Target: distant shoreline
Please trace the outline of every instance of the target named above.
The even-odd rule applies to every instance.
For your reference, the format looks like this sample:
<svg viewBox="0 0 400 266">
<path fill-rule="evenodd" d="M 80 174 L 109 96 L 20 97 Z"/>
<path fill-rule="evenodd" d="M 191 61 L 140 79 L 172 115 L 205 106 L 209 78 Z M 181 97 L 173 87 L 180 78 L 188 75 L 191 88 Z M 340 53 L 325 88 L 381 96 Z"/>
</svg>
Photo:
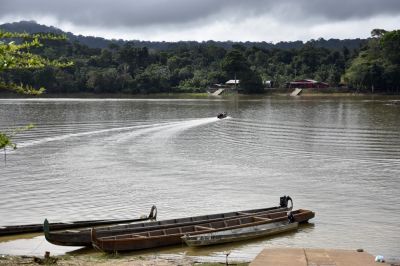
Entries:
<svg viewBox="0 0 400 266">
<path fill-rule="evenodd" d="M 144 99 L 153 98 L 168 99 L 172 98 L 177 99 L 185 99 L 189 98 L 193 99 L 197 98 L 202 99 L 206 98 L 213 99 L 223 98 L 233 96 L 253 97 L 278 96 L 284 97 L 289 96 L 294 89 L 282 88 L 265 89 L 265 93 L 256 94 L 229 93 L 216 96 L 206 92 L 202 93 L 164 93 L 142 94 L 107 93 L 89 93 L 85 92 L 79 93 L 74 93 L 44 94 L 37 96 L 22 95 L 10 92 L 0 92 L 0 99 L 17 99 L 54 98 L 72 98 L 70 99 L 79 98 L 96 99 L 98 98 L 103 99 L 107 98 L 118 99 Z M 312 97 L 325 96 L 348 97 L 373 96 L 392 97 L 400 97 L 400 94 L 377 93 L 365 92 L 366 91 L 359 92 L 351 91 L 348 89 L 343 89 L 333 88 L 323 89 L 305 88 L 298 97 Z"/>
</svg>

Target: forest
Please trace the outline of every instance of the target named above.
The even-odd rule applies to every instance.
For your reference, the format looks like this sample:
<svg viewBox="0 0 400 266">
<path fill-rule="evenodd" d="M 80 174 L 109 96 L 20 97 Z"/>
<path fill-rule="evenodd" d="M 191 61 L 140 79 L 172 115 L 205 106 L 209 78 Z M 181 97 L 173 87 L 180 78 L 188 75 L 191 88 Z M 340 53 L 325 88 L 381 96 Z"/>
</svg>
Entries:
<svg viewBox="0 0 400 266">
<path fill-rule="evenodd" d="M 104 48 L 94 48 L 66 38 L 54 38 L 42 40 L 42 45 L 27 48 L 29 53 L 36 54 L 51 61 L 55 60 L 73 62 L 67 66 L 62 68 L 52 65 L 48 65 L 42 68 L 29 68 L 9 69 L 0 72 L 0 79 L 6 83 L 23 84 L 34 87 L 44 87 L 47 94 L 64 93 L 123 93 L 127 94 L 177 92 L 205 92 L 211 84 L 222 83 L 235 77 L 240 80 L 240 88 L 243 93 L 264 93 L 264 81 L 271 80 L 276 88 L 284 88 L 288 82 L 298 79 L 312 79 L 327 83 L 332 87 L 346 87 L 359 92 L 386 93 L 399 93 L 400 81 L 400 30 L 388 31 L 376 29 L 371 32 L 371 38 L 355 49 L 344 46 L 339 49 L 322 47 L 314 39 L 297 48 L 265 48 L 253 45 L 249 46 L 242 43 L 234 43 L 229 47 L 224 47 L 213 42 L 193 43 L 182 42 L 167 49 L 159 49 L 144 47 L 135 42 L 111 42 Z M 16 38 L 16 42 L 24 42 L 23 38 Z"/>
</svg>

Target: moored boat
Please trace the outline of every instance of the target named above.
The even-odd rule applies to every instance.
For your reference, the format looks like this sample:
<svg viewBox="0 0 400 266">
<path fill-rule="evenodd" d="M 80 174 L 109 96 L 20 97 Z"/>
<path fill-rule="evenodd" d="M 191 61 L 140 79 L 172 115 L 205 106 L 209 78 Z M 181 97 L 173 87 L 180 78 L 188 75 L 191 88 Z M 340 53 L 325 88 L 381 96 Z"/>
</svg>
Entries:
<svg viewBox="0 0 400 266">
<path fill-rule="evenodd" d="M 181 218 L 176 219 L 172 219 L 142 223 L 124 224 L 96 228 L 97 237 L 102 237 L 126 234 L 137 233 L 152 230 L 162 230 L 182 226 L 189 226 L 214 221 L 219 221 L 243 216 L 247 216 L 262 213 L 267 213 L 287 211 L 293 209 L 293 200 L 288 196 L 284 196 L 280 198 L 280 205 L 273 207 L 230 212 Z M 47 241 L 53 244 L 65 246 L 92 246 L 91 235 L 91 229 L 70 230 L 60 231 L 51 231 L 45 224 L 49 222 L 45 221 L 44 230 L 45 237 Z"/>
<path fill-rule="evenodd" d="M 214 232 L 193 235 L 189 234 L 183 236 L 182 238 L 188 246 L 195 247 L 227 243 L 246 240 L 279 234 L 284 232 L 296 230 L 298 227 L 298 223 L 288 221 L 283 221 L 271 223 L 252 225 L 250 225 L 238 228 L 225 230 Z"/>
<path fill-rule="evenodd" d="M 181 226 L 158 230 L 152 230 L 135 233 L 119 235 L 115 235 L 106 237 L 99 237 L 96 230 L 92 228 L 92 240 L 93 246 L 105 252 L 128 251 L 138 250 L 180 244 L 184 235 L 192 235 L 215 232 L 260 225 L 264 224 L 288 221 L 287 211 L 278 212 L 262 214 L 262 213 L 253 215 L 218 221 L 209 222 L 193 225 Z M 314 212 L 307 210 L 300 209 L 301 210 L 292 211 L 289 221 L 293 223 L 299 223 L 306 222 L 315 216 Z"/>
<path fill-rule="evenodd" d="M 153 205 L 150 211 L 150 213 L 147 217 L 123 219 L 115 220 L 117 219 L 107 220 L 108 219 L 98 220 L 79 221 L 71 222 L 48 223 L 49 230 L 60 230 L 87 227 L 99 226 L 124 223 L 141 222 L 149 220 L 155 220 L 157 215 L 157 211 L 156 206 Z M 0 226 L 0 236 L 1 236 L 30 233 L 43 232 L 44 228 L 44 224 L 29 224 L 25 225 L 18 225 L 4 226 Z"/>
</svg>

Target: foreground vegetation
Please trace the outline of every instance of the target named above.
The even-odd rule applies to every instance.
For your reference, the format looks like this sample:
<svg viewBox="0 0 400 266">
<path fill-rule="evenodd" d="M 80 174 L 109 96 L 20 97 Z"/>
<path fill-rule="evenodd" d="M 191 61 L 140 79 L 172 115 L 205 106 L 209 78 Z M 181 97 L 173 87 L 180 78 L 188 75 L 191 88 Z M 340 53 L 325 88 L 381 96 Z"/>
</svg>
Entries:
<svg viewBox="0 0 400 266">
<path fill-rule="evenodd" d="M 263 81 L 272 80 L 275 87 L 285 87 L 287 83 L 295 79 L 307 78 L 329 83 L 333 88 L 342 83 L 361 91 L 366 90 L 374 92 L 397 93 L 400 87 L 399 66 L 400 44 L 400 31 L 385 32 L 384 30 L 374 30 L 368 43 L 360 48 L 351 50 L 345 47 L 340 50 L 319 47 L 312 41 L 297 49 L 270 49 L 233 44 L 231 49 L 215 45 L 211 42 L 187 45 L 183 43 L 166 50 L 159 50 L 137 47 L 134 42 L 121 45 L 112 43 L 106 48 L 91 48 L 76 42 L 43 39 L 43 45 L 25 47 L 29 54 L 38 55 L 49 62 L 70 61 L 75 63 L 61 69 L 56 64 L 48 64 L 40 68 L 1 69 L 0 79 L 7 84 L 24 84 L 38 88 L 44 86 L 47 93 L 126 93 L 131 94 L 144 93 L 187 92 L 205 92 L 208 86 L 217 83 L 222 83 L 236 76 L 241 82 L 241 88 L 244 93 L 258 93 L 263 91 Z"/>
<path fill-rule="evenodd" d="M 73 62 L 54 60 L 50 60 L 40 55 L 30 53 L 30 49 L 43 46 L 40 40 L 45 40 L 57 42 L 65 41 L 65 37 L 51 34 L 36 34 L 32 35 L 24 33 L 10 33 L 0 31 L 0 40 L 7 40 L 11 39 L 24 40 L 23 42 L 15 43 L 14 41 L 10 42 L 0 42 L 0 75 L 0 90 L 7 90 L 26 95 L 41 95 L 46 90 L 42 87 L 37 89 L 33 87 L 28 83 L 16 82 L 12 79 L 7 78 L 9 73 L 15 73 L 19 71 L 34 71 L 46 67 L 60 68 L 72 66 Z M 0 131 L 0 147 L 4 152 L 4 160 L 6 163 L 6 148 L 16 149 L 17 145 L 12 140 L 13 136 L 22 131 L 28 130 L 34 126 L 31 124 L 24 127 L 22 127 L 6 131 Z"/>
</svg>

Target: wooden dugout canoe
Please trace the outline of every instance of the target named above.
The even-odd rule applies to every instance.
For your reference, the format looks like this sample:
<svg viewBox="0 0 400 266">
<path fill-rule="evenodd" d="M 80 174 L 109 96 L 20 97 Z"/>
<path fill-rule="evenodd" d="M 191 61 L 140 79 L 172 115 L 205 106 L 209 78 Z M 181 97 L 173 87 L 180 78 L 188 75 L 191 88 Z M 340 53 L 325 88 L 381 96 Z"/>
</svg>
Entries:
<svg viewBox="0 0 400 266">
<path fill-rule="evenodd" d="M 197 225 L 181 226 L 166 229 L 156 230 L 152 230 L 136 233 L 103 237 L 98 237 L 96 230 L 92 228 L 92 242 L 94 247 L 106 252 L 129 251 L 160 247 L 165 246 L 174 245 L 182 243 L 182 237 L 188 234 L 193 235 L 220 231 L 259 225 L 284 221 L 288 221 L 288 216 L 286 211 L 282 212 L 278 212 L 262 214 L 258 214 L 236 218 L 198 224 Z M 307 221 L 315 216 L 314 212 L 300 209 L 292 212 L 292 222 L 302 223 Z"/>
<path fill-rule="evenodd" d="M 182 238 L 189 247 L 195 247 L 211 245 L 227 243 L 246 240 L 262 237 L 274 235 L 285 232 L 290 231 L 296 230 L 298 227 L 298 223 L 296 222 L 291 223 L 290 221 L 282 221 L 278 222 L 253 225 L 233 229 L 229 229 L 215 232 L 206 233 L 194 235 L 188 234 L 183 236 Z"/>
<path fill-rule="evenodd" d="M 194 225 L 211 221 L 217 221 L 260 213 L 280 212 L 284 211 L 291 210 L 293 206 L 293 200 L 288 196 L 284 196 L 280 198 L 280 205 L 275 207 L 264 208 L 239 211 L 197 216 L 182 218 L 148 222 L 144 223 L 124 224 L 96 228 L 97 237 L 102 237 L 142 232 L 151 230 L 166 229 L 181 226 L 187 226 Z M 45 220 L 44 231 L 45 237 L 47 241 L 53 244 L 65 246 L 92 246 L 91 233 L 91 229 L 57 231 L 52 232 L 46 225 L 46 221 Z M 288 205 L 290 200 L 290 207 Z"/>
<path fill-rule="evenodd" d="M 111 220 L 103 219 L 105 220 L 96 220 L 80 221 L 70 222 L 62 223 L 64 222 L 56 223 L 47 223 L 49 230 L 59 230 L 79 228 L 86 227 L 100 226 L 107 225 L 124 223 L 141 222 L 149 220 L 156 220 L 157 212 L 156 206 L 153 205 L 150 211 L 150 213 L 147 217 L 139 218 L 122 219 L 116 220 L 115 219 Z M 30 233 L 41 232 L 44 230 L 44 224 L 28 224 L 25 225 L 0 226 L 0 236 L 1 236 Z"/>
</svg>

